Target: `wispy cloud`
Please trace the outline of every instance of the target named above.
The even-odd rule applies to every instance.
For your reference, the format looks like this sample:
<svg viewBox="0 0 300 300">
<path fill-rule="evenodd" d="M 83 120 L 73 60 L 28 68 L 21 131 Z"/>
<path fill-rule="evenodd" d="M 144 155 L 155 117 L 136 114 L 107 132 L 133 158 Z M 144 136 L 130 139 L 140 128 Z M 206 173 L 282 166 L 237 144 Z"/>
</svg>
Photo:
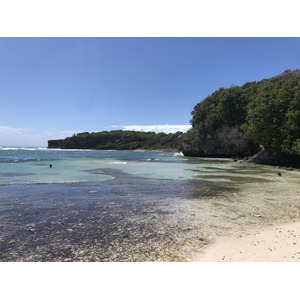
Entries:
<svg viewBox="0 0 300 300">
<path fill-rule="evenodd" d="M 39 130 L 27 128 L 17 128 L 9 126 L 0 126 L 0 146 L 47 146 L 47 141 L 51 139 L 58 139 L 65 138 L 79 132 L 75 130 L 63 130 L 63 131 L 55 129 Z"/>
<path fill-rule="evenodd" d="M 148 132 L 150 131 L 158 133 L 159 132 L 172 133 L 179 132 L 177 131 L 185 132 L 192 127 L 190 126 L 192 125 L 172 125 L 166 124 L 164 125 L 132 125 L 116 126 L 112 126 L 112 128 L 117 129 L 128 130 L 137 131 L 141 131 Z"/>
<path fill-rule="evenodd" d="M 16 128 L 8 126 L 0 126 L 0 145 L 22 145 L 17 143 L 19 143 L 22 141 L 26 141 L 30 135 L 29 134 L 30 129 L 26 128 Z"/>
</svg>

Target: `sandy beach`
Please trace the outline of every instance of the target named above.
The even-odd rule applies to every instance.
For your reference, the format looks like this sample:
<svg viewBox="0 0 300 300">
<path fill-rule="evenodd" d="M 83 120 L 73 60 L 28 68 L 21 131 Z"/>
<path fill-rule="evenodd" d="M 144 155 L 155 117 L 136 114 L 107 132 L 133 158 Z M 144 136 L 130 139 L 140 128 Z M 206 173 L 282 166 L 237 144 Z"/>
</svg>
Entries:
<svg viewBox="0 0 300 300">
<path fill-rule="evenodd" d="M 220 238 L 201 253 L 194 257 L 192 261 L 203 262 L 300 262 L 300 221 L 293 221 L 293 222 L 265 228 L 248 230 L 238 235 Z"/>
</svg>

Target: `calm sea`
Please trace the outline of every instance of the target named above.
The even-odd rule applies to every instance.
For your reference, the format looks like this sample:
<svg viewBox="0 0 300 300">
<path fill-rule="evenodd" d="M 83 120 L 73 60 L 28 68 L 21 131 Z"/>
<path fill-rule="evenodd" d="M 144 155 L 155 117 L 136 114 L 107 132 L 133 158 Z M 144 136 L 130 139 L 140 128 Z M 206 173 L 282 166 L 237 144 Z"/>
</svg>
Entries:
<svg viewBox="0 0 300 300">
<path fill-rule="evenodd" d="M 0 147 L 0 261 L 186 261 L 219 236 L 239 232 L 247 228 L 299 219 L 300 207 L 300 172 L 262 166 L 250 165 L 234 162 L 229 159 L 205 159 L 184 157 L 180 153 L 152 151 L 109 151 L 48 149 L 44 148 Z"/>
</svg>

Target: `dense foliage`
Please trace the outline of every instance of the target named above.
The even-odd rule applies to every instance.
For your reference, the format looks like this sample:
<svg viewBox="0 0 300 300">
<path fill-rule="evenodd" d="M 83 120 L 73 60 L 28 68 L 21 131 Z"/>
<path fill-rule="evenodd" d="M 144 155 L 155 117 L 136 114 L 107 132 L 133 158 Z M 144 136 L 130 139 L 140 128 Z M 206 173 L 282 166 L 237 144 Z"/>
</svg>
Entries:
<svg viewBox="0 0 300 300">
<path fill-rule="evenodd" d="M 250 100 L 250 96 L 254 94 L 257 90 L 257 86 L 255 82 L 247 83 L 243 87 L 234 86 L 227 89 L 221 88 L 208 97 L 203 101 L 197 104 L 192 112 L 193 117 L 192 122 L 193 127 L 197 127 L 202 125 L 205 123 L 211 127 L 215 129 L 219 127 L 224 124 L 231 126 L 238 125 L 245 121 L 245 119 L 247 112 L 247 106 Z"/>
<path fill-rule="evenodd" d="M 275 77 L 269 80 L 264 82 L 258 93 L 248 105 L 248 112 L 245 124 L 241 127 L 249 136 L 267 147 L 275 149 L 283 153 L 290 154 L 300 154 L 300 79 L 299 72 L 292 73 L 286 71 L 283 75 Z"/>
<path fill-rule="evenodd" d="M 296 154 L 300 155 L 300 70 L 292 71 L 288 70 L 283 73 L 270 79 L 265 79 L 259 82 L 249 82 L 240 87 L 234 86 L 227 89 L 223 88 L 216 91 L 201 102 L 197 104 L 192 112 L 193 117 L 191 121 L 193 127 L 187 135 L 192 140 L 205 127 L 216 129 L 224 125 L 233 126 L 238 126 L 254 141 L 261 144 L 267 148 L 273 149 L 286 154 Z"/>
<path fill-rule="evenodd" d="M 117 150 L 132 150 L 136 149 L 153 150 L 177 150 L 180 146 L 182 142 L 182 132 L 172 133 L 168 134 L 164 133 L 147 132 L 129 131 L 116 130 L 114 131 L 107 131 L 91 133 L 86 132 L 77 134 L 63 140 L 58 140 L 48 141 L 48 147 L 52 148 L 79 149 L 87 149 L 108 150 L 112 149 Z"/>
</svg>

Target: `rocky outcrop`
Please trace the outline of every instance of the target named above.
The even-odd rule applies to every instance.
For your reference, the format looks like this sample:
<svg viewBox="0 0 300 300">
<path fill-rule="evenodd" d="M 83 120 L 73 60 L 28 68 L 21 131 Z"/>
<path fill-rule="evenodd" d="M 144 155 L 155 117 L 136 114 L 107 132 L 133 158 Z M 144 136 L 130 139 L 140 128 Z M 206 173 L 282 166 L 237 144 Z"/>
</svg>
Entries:
<svg viewBox="0 0 300 300">
<path fill-rule="evenodd" d="M 182 151 L 185 156 L 204 157 L 242 157 L 249 156 L 253 155 L 259 151 L 259 146 L 252 141 L 240 130 L 238 126 L 232 127 L 227 126 L 223 126 L 215 130 L 204 126 L 203 126 L 194 134 L 198 135 L 199 142 L 193 144 L 189 143 L 185 143 L 182 147 Z"/>
<path fill-rule="evenodd" d="M 64 140 L 60 140 L 62 139 L 58 140 L 49 140 L 48 143 L 48 148 L 56 148 L 60 149 L 64 148 Z"/>
<path fill-rule="evenodd" d="M 247 160 L 251 162 L 258 164 L 272 165 L 281 166 L 290 166 L 298 168 L 300 167 L 300 157 L 296 155 L 286 155 L 272 149 L 267 149 L 262 146 L 261 145 L 261 150 L 256 154 L 252 157 Z"/>
<path fill-rule="evenodd" d="M 267 164 L 276 165 L 280 163 L 281 160 L 282 162 L 283 156 L 283 155 L 278 153 L 277 151 L 266 149 L 263 146 L 262 149 L 249 160 L 251 161 L 258 164 Z"/>
</svg>

